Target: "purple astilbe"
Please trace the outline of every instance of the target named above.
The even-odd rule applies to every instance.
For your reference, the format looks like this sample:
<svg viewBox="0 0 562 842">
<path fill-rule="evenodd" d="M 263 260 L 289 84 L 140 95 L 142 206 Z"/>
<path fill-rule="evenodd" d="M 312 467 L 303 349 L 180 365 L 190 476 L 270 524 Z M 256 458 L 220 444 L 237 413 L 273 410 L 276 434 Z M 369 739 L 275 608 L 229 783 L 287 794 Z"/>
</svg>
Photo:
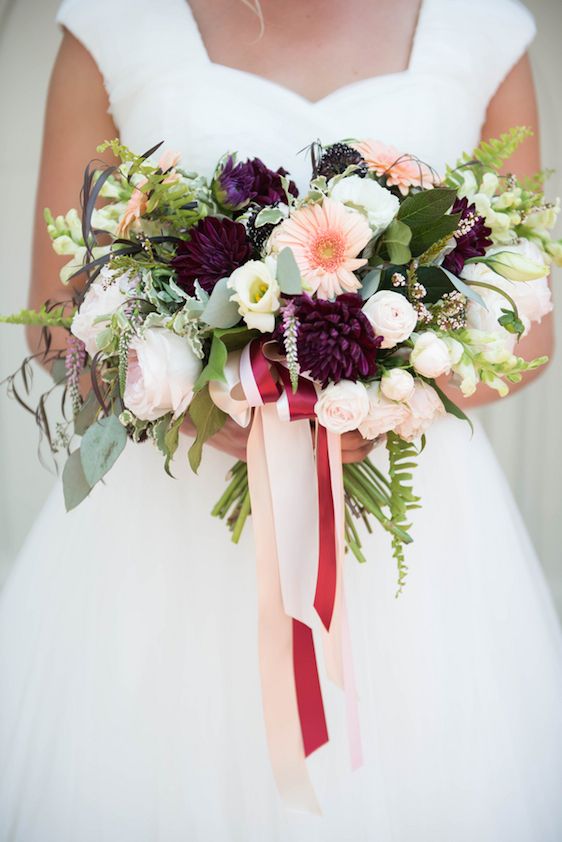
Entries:
<svg viewBox="0 0 562 842">
<path fill-rule="evenodd" d="M 461 216 L 457 229 L 454 233 L 455 245 L 454 249 L 447 254 L 443 262 L 443 267 L 457 276 L 461 273 L 467 259 L 484 255 L 488 247 L 492 245 L 491 234 L 491 229 L 486 226 L 484 220 L 477 212 L 474 204 L 469 204 L 466 198 L 459 199 L 457 198 L 451 210 L 452 215 L 460 212 Z"/>
<path fill-rule="evenodd" d="M 213 195 L 221 207 L 232 212 L 237 212 L 252 204 L 262 207 L 286 201 L 286 195 L 282 180 L 288 173 L 281 167 L 276 171 L 271 170 L 258 157 L 244 162 L 236 163 L 235 155 L 229 155 L 216 173 L 212 185 Z M 295 184 L 290 180 L 288 187 L 289 193 L 296 197 L 298 192 Z"/>
<path fill-rule="evenodd" d="M 71 399 L 74 416 L 78 413 L 82 405 L 82 400 L 79 389 L 79 381 L 86 362 L 86 349 L 83 342 L 71 334 L 69 334 L 67 340 L 67 345 L 65 359 L 65 368 L 67 381 L 67 385 Z"/>
<path fill-rule="evenodd" d="M 298 343 L 299 321 L 296 315 L 296 310 L 294 302 L 290 301 L 282 310 L 282 323 L 283 341 L 292 388 L 295 394 L 298 388 L 298 381 L 300 373 L 300 366 L 298 356 Z"/>
</svg>

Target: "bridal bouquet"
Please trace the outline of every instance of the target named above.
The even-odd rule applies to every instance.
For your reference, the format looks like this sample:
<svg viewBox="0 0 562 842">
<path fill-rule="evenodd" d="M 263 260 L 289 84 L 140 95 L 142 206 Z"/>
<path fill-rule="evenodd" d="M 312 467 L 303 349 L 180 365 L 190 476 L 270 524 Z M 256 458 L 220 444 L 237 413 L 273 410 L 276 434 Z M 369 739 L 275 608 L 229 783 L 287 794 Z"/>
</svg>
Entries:
<svg viewBox="0 0 562 842">
<path fill-rule="evenodd" d="M 346 690 L 353 765 L 361 761 L 341 580 L 341 559 L 347 548 L 363 561 L 358 523 L 371 530 L 374 519 L 390 533 L 400 589 L 406 577 L 404 545 L 410 542 L 409 512 L 420 505 L 411 484 L 416 458 L 432 423 L 447 412 L 468 420 L 450 393 L 456 387 L 460 403 L 482 384 L 502 394 L 546 358 L 527 361 L 516 354 L 516 344 L 552 307 L 547 278 L 552 260 L 562 265 L 562 244 L 550 238 L 560 205 L 544 200 L 541 176 L 525 182 L 498 173 L 528 132 L 518 128 L 460 158 L 442 177 L 415 157 L 370 139 L 311 145 L 311 181 L 301 196 L 285 169 L 270 170 L 260 159 L 241 161 L 231 152 L 220 160 L 210 180 L 185 169 L 170 151 L 153 160 L 157 147 L 140 156 L 113 140 L 98 150 L 111 149 L 120 166 L 86 169 L 81 210 L 46 219 L 55 252 L 70 256 L 61 274 L 69 299 L 3 319 L 42 327 L 44 361 L 52 365 L 54 385 L 33 410 L 28 404 L 29 358 L 8 381 L 13 394 L 33 413 L 53 452 L 68 454 L 62 477 L 67 509 L 77 506 L 108 472 L 128 442 L 150 439 L 160 450 L 168 473 L 187 418 L 195 432 L 188 459 L 197 472 L 204 444 L 230 419 L 250 428 L 247 463 L 236 463 L 213 514 L 226 519 L 237 541 L 250 512 L 255 530 L 262 643 L 260 653 L 266 723 L 275 773 L 285 797 L 314 810 L 315 800 L 299 761 L 328 740 L 312 642 L 313 613 L 327 631 L 328 674 Z M 349 430 L 385 445 L 389 457 L 387 474 L 368 460 L 342 466 L 340 436 Z M 54 425 L 47 410 L 50 392 L 63 388 L 62 415 Z M 53 349 L 51 329 L 66 328 L 66 348 Z"/>
</svg>

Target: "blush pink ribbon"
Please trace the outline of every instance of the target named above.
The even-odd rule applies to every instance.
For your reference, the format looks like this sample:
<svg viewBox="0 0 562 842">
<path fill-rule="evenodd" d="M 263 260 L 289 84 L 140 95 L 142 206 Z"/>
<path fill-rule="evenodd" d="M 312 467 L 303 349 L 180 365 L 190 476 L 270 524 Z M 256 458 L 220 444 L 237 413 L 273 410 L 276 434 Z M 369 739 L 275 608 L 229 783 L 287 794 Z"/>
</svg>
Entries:
<svg viewBox="0 0 562 842">
<path fill-rule="evenodd" d="M 259 653 L 264 719 L 273 772 L 283 801 L 290 808 L 315 813 L 321 812 L 306 766 L 306 758 L 329 740 L 312 630 L 316 615 L 320 618 L 328 677 L 345 692 L 352 769 L 361 765 L 362 757 L 356 690 L 343 589 L 344 501 L 340 438 L 317 423 L 315 444 L 309 422 L 315 418 L 316 389 L 311 381 L 300 376 L 297 391 L 293 392 L 286 367 L 265 357 L 262 343 L 254 340 L 232 363 L 239 368 L 239 382 L 233 371 L 228 372 L 226 387 L 213 385 L 211 396 L 223 410 L 245 416 L 239 385 L 248 406 L 254 409 L 247 450 L 248 474 L 256 552 L 259 616 Z"/>
</svg>

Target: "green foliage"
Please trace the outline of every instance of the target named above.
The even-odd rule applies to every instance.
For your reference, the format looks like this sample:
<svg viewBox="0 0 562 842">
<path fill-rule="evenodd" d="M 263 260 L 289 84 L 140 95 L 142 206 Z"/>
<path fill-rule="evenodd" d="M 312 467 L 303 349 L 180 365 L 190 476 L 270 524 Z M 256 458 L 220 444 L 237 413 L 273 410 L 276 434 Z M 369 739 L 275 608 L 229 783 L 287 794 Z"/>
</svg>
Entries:
<svg viewBox="0 0 562 842">
<path fill-rule="evenodd" d="M 189 414 L 197 432 L 196 439 L 189 449 L 188 458 L 192 469 L 196 474 L 201 462 L 203 445 L 210 438 L 218 432 L 225 424 L 228 416 L 214 404 L 210 396 L 208 384 L 195 394 L 189 408 Z"/>
<path fill-rule="evenodd" d="M 127 434 L 125 428 L 120 422 L 117 416 L 112 414 L 101 419 L 87 429 L 82 439 L 80 450 L 83 471 L 88 484 L 92 487 L 108 472 L 124 449 L 127 439 Z"/>
<path fill-rule="evenodd" d="M 81 458 L 80 449 L 76 449 L 68 458 L 65 464 L 62 475 L 63 490 L 66 512 L 70 511 L 75 508 L 87 497 L 91 490 L 91 486 L 86 477 L 83 470 Z"/>
<path fill-rule="evenodd" d="M 470 154 L 464 153 L 458 160 L 453 169 L 447 168 L 445 180 L 447 184 L 458 185 L 462 179 L 462 171 L 468 167 L 476 169 L 480 178 L 486 172 L 499 172 L 505 162 L 510 159 L 517 149 L 526 138 L 533 135 L 532 129 L 524 126 L 513 127 L 513 128 L 496 138 L 481 142 Z"/>
<path fill-rule="evenodd" d="M 412 470 L 417 466 L 416 459 L 418 452 L 413 444 L 407 442 L 394 433 L 390 431 L 387 435 L 387 450 L 389 458 L 390 500 L 390 513 L 391 519 L 396 525 L 405 530 L 409 529 L 408 516 L 410 511 L 419 507 L 419 498 L 414 495 L 411 483 L 412 479 Z M 404 548 L 404 541 L 395 533 L 392 537 L 393 556 L 397 563 L 398 575 L 398 588 L 397 595 L 401 592 L 405 584 L 408 568 L 405 561 Z"/>
<path fill-rule="evenodd" d="M 44 327 L 58 327 L 69 329 L 73 318 L 74 312 L 69 315 L 65 315 L 67 309 L 65 305 L 61 305 L 48 310 L 44 305 L 39 310 L 27 309 L 23 309 L 19 313 L 6 316 L 0 315 L 0 323 L 15 324 L 20 325 Z"/>
<path fill-rule="evenodd" d="M 302 292 L 302 281 L 300 271 L 295 259 L 291 248 L 286 247 L 279 253 L 277 261 L 277 278 L 281 291 L 286 294 L 298 294 Z"/>
<path fill-rule="evenodd" d="M 168 475 L 172 477 L 170 465 L 179 445 L 179 435 L 181 427 L 185 418 L 185 412 L 175 419 L 171 412 L 157 421 L 153 426 L 151 433 L 158 447 L 165 457 L 165 470 Z"/>
<path fill-rule="evenodd" d="M 433 388 L 437 393 L 445 408 L 446 412 L 461 420 L 466 421 L 469 425 L 473 433 L 474 431 L 474 427 L 471 420 L 458 405 L 454 403 L 438 385 L 434 379 L 430 381 L 428 381 Z"/>
<path fill-rule="evenodd" d="M 241 318 L 239 312 L 237 303 L 230 300 L 233 293 L 227 286 L 228 278 L 225 277 L 219 280 L 214 287 L 209 299 L 202 312 L 200 317 L 203 322 L 214 328 L 225 329 L 231 328 L 239 323 Z"/>
<path fill-rule="evenodd" d="M 412 229 L 406 224 L 398 219 L 394 219 L 386 230 L 381 240 L 382 255 L 388 258 L 392 263 L 400 265 L 407 263 L 411 258 L 410 243 L 412 239 Z"/>
</svg>

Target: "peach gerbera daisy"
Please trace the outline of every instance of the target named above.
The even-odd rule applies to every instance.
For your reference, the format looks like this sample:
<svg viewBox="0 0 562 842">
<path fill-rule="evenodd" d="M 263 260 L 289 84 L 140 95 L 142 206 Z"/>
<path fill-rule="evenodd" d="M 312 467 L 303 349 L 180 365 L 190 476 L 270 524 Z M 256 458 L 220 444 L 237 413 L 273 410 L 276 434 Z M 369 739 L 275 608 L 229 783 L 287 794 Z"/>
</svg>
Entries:
<svg viewBox="0 0 562 842">
<path fill-rule="evenodd" d="M 364 157 L 370 170 L 375 172 L 377 176 L 386 176 L 388 186 L 396 186 L 402 195 L 407 195 L 411 186 L 423 187 L 427 189 L 432 188 L 438 180 L 436 176 L 428 166 L 412 156 L 401 152 L 393 146 L 388 146 L 378 141 L 372 140 L 365 140 L 353 145 L 355 149 Z"/>
<path fill-rule="evenodd" d="M 301 207 L 275 229 L 274 245 L 279 251 L 286 247 L 290 247 L 301 272 L 304 286 L 324 299 L 332 298 L 344 292 L 356 292 L 362 284 L 353 272 L 366 264 L 368 260 L 356 257 L 371 239 L 371 231 L 368 223 L 363 215 L 348 208 L 341 202 L 326 197 L 323 202 Z"/>
</svg>

